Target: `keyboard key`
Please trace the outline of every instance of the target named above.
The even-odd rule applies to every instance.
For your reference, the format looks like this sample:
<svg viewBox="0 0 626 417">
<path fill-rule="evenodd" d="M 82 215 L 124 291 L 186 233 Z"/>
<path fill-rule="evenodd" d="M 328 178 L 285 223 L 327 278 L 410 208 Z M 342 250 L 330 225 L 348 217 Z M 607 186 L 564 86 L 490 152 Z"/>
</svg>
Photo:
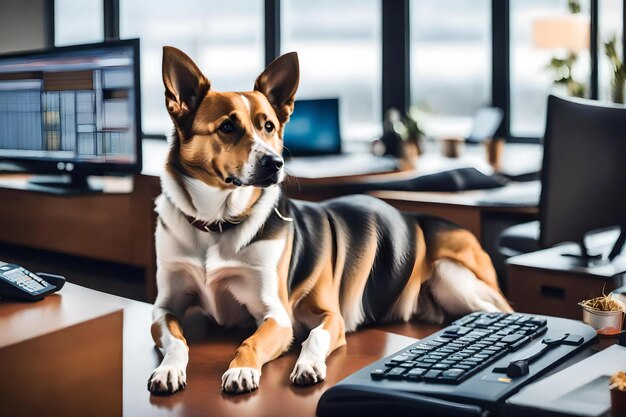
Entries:
<svg viewBox="0 0 626 417">
<path fill-rule="evenodd" d="M 439 352 L 439 350 L 428 355 L 429 358 L 433 359 L 440 360 L 447 356 L 448 356 L 448 354 Z"/>
<path fill-rule="evenodd" d="M 514 343 L 509 346 L 510 349 L 513 350 L 517 349 L 526 343 L 530 341 L 530 338 L 527 336 L 522 336 L 522 338 L 518 341 L 515 343 Z"/>
<path fill-rule="evenodd" d="M 424 368 L 429 368 L 434 364 L 430 363 L 422 362 L 417 362 L 415 365 L 415 367 Z"/>
<path fill-rule="evenodd" d="M 476 327 L 481 328 L 485 328 L 495 323 L 495 319 L 491 319 L 486 317 L 477 320 L 473 323 Z"/>
<path fill-rule="evenodd" d="M 442 374 L 442 378 L 447 379 L 451 379 L 455 380 L 461 377 L 465 372 L 465 370 L 461 369 L 449 369 L 451 370 L 444 371 Z"/>
<path fill-rule="evenodd" d="M 539 327 L 542 327 L 546 325 L 547 321 L 545 318 L 533 317 L 532 319 L 527 322 L 530 323 Z"/>
<path fill-rule="evenodd" d="M 402 376 L 406 371 L 407 370 L 399 367 L 396 367 L 391 369 L 384 375 L 388 378 L 391 379 L 400 379 Z"/>
<path fill-rule="evenodd" d="M 385 376 L 385 370 L 381 368 L 377 368 L 370 373 L 371 378 L 375 380 L 380 380 L 384 378 Z"/>
<path fill-rule="evenodd" d="M 415 380 L 419 380 L 427 371 L 427 369 L 421 368 L 415 368 L 408 371 L 404 376 L 408 379 Z"/>
<path fill-rule="evenodd" d="M 399 365 L 400 367 L 410 369 L 414 367 L 416 363 L 414 362 L 404 362 Z"/>
<path fill-rule="evenodd" d="M 446 370 L 450 368 L 450 366 L 449 364 L 438 363 L 434 365 L 433 365 L 431 369 L 436 370 Z"/>
<path fill-rule="evenodd" d="M 394 357 L 389 361 L 394 362 L 404 362 L 409 360 L 410 358 L 409 356 L 403 355 L 399 355 Z"/>
<path fill-rule="evenodd" d="M 425 375 L 424 373 L 424 378 L 429 379 L 435 379 L 443 372 L 440 370 L 429 370 Z"/>
<path fill-rule="evenodd" d="M 416 346 L 412 348 L 419 351 L 429 351 L 435 348 L 433 347 L 425 344 L 421 344 Z"/>
<path fill-rule="evenodd" d="M 501 341 L 503 343 L 512 344 L 524 338 L 525 337 L 524 335 L 516 334 L 511 334 L 502 338 Z"/>
</svg>

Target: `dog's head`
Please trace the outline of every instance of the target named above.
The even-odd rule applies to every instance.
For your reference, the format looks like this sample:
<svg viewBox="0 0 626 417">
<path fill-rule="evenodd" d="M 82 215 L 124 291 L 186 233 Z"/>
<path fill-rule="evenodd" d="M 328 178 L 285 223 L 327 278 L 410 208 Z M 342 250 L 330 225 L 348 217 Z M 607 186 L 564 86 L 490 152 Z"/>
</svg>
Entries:
<svg viewBox="0 0 626 417">
<path fill-rule="evenodd" d="M 198 179 L 209 185 L 224 189 L 242 186 L 266 187 L 281 182 L 284 177 L 282 152 L 283 144 L 282 139 L 284 128 L 294 108 L 294 99 L 299 81 L 299 65 L 296 53 L 288 53 L 274 60 L 256 79 L 253 92 L 219 92 L 211 90 L 211 83 L 187 55 L 174 47 L 164 47 L 162 68 L 166 106 L 175 126 L 175 136 L 168 164 L 174 165 L 185 174 Z"/>
</svg>

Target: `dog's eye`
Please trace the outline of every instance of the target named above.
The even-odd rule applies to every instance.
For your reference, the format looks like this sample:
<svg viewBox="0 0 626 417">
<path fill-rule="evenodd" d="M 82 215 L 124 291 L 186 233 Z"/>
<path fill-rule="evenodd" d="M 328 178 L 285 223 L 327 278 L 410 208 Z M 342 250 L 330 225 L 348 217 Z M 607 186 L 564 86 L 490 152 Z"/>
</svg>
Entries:
<svg viewBox="0 0 626 417">
<path fill-rule="evenodd" d="M 274 125 L 271 121 L 267 121 L 264 125 L 264 129 L 269 133 L 273 131 L 274 129 Z"/>
<path fill-rule="evenodd" d="M 219 126 L 219 130 L 220 130 L 224 133 L 229 134 L 227 133 L 231 133 L 234 131 L 235 127 L 233 123 L 229 121 L 226 121 Z"/>
</svg>

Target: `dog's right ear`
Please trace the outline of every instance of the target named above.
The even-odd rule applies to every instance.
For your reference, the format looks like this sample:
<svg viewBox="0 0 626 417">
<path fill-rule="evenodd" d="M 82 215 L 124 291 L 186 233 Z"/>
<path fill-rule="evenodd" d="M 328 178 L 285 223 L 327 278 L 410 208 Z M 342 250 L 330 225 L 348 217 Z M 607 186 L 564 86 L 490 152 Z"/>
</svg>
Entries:
<svg viewBox="0 0 626 417">
<path fill-rule="evenodd" d="M 210 82 L 202 73 L 193 61 L 183 52 L 176 48 L 169 46 L 163 46 L 162 74 L 163 80 L 165 88 L 166 108 L 175 121 L 180 121 L 181 119 L 194 112 L 204 96 L 210 88 Z"/>
</svg>

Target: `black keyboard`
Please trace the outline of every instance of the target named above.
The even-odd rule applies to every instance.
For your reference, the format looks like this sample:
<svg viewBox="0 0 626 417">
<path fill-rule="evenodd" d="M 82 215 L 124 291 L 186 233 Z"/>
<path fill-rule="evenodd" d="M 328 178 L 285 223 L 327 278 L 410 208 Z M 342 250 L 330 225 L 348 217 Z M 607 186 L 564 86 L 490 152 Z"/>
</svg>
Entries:
<svg viewBox="0 0 626 417">
<path fill-rule="evenodd" d="M 486 411 L 496 416 L 505 399 L 523 387 L 579 352 L 597 336 L 594 329 L 578 321 L 538 315 L 478 312 L 465 316 L 438 332 L 358 371 L 325 392 L 318 405 L 318 415 L 322 417 L 356 415 L 384 415 L 392 411 L 395 415 L 462 416 L 483 416 Z"/>
<path fill-rule="evenodd" d="M 486 313 L 473 313 L 458 320 L 446 329 L 435 339 L 414 345 L 393 357 L 382 367 L 374 369 L 371 373 L 372 379 L 404 379 L 414 381 L 425 381 L 433 383 L 443 383 L 458 384 L 508 353 L 517 349 L 547 331 L 547 319 L 519 314 Z"/>
</svg>

